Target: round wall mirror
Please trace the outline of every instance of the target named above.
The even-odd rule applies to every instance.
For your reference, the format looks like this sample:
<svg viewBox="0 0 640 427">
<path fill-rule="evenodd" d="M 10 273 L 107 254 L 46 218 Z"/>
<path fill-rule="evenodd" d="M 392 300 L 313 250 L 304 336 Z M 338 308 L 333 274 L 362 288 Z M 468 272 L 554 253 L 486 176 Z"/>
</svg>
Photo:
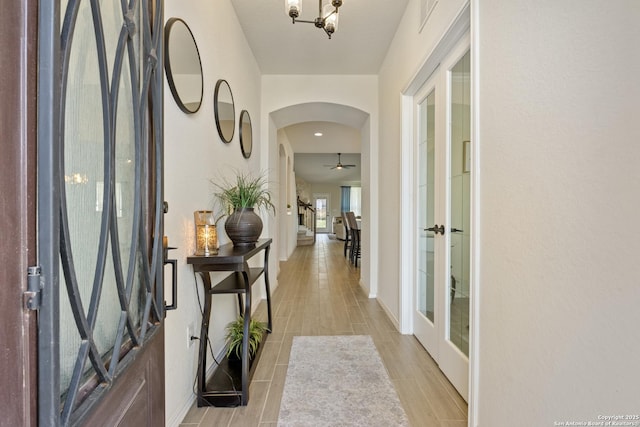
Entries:
<svg viewBox="0 0 640 427">
<path fill-rule="evenodd" d="M 252 128 L 251 119 L 248 110 L 242 110 L 240 117 L 240 132 L 239 136 L 241 149 L 244 157 L 248 159 L 251 155 L 252 149 Z"/>
<path fill-rule="evenodd" d="M 235 128 L 235 110 L 233 96 L 230 87 L 226 80 L 221 79 L 216 83 L 214 95 L 214 109 L 216 126 L 220 137 L 225 143 L 230 143 L 233 137 Z"/>
<path fill-rule="evenodd" d="M 175 101 L 182 111 L 188 114 L 197 112 L 201 106 L 203 95 L 203 76 L 199 52 L 193 34 L 185 22 L 178 18 L 170 18 L 165 25 L 164 39 L 165 47 L 165 70 L 169 86 Z"/>
</svg>

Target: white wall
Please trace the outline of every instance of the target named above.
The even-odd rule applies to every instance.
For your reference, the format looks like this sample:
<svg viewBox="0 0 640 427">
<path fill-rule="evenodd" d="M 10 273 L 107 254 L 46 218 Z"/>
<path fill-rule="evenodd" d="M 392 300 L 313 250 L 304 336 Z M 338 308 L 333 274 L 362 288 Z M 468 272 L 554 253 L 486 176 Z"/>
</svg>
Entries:
<svg viewBox="0 0 640 427">
<path fill-rule="evenodd" d="M 598 415 L 638 413 L 638 397 L 640 340 L 638 336 L 640 293 L 640 233 L 632 227 L 640 210 L 639 190 L 640 123 L 637 119 L 640 94 L 640 57 L 638 53 L 640 6 L 637 1 L 541 2 L 472 1 L 474 40 L 478 45 L 479 136 L 476 142 L 480 188 L 479 199 L 479 325 L 479 333 L 478 406 L 469 409 L 474 424 L 482 426 L 553 425 L 554 421 L 597 421 Z M 422 35 L 417 33 L 418 0 L 411 1 L 380 73 L 380 161 L 400 164 L 400 92 L 409 83 L 464 2 L 439 2 Z M 392 315 L 398 308 L 398 230 L 380 227 L 380 258 L 386 260 L 380 269 L 379 299 Z M 380 168 L 380 217 L 399 218 L 400 171 L 396 168 Z"/>
<path fill-rule="evenodd" d="M 269 153 L 262 160 L 262 167 L 271 171 L 277 177 L 278 155 L 278 146 L 277 127 L 281 126 L 273 121 L 272 113 L 288 107 L 312 103 L 328 103 L 355 108 L 370 115 L 360 130 L 363 137 L 362 149 L 372 159 L 373 165 L 370 174 L 365 175 L 366 169 L 363 165 L 362 186 L 370 189 L 369 205 L 363 205 L 363 242 L 361 272 L 361 284 L 374 297 L 377 289 L 378 273 L 372 273 L 377 267 L 376 257 L 377 252 L 369 249 L 370 244 L 377 248 L 378 234 L 376 233 L 378 220 L 378 177 L 377 172 L 378 134 L 377 130 L 378 116 L 378 77 L 370 75 L 262 75 L 262 127 L 261 144 L 263 144 L 263 153 Z M 271 221 L 271 227 L 276 227 L 275 221 Z M 371 234 L 367 236 L 367 229 Z"/>
<path fill-rule="evenodd" d="M 294 155 L 291 145 L 284 131 L 280 129 L 277 133 L 278 144 L 280 145 L 280 153 L 278 169 L 278 173 L 280 180 L 284 179 L 286 182 L 279 182 L 279 191 L 278 198 L 283 199 L 280 203 L 282 215 L 279 216 L 278 227 L 281 238 L 280 245 L 280 261 L 285 261 L 290 257 L 297 246 L 297 236 L 298 226 L 297 207 L 296 184 L 295 172 L 293 171 Z M 290 207 L 287 213 L 287 203 Z"/>
<path fill-rule="evenodd" d="M 371 117 L 369 117 L 362 128 L 361 133 L 361 231 L 361 265 L 360 284 L 371 299 L 377 297 L 379 286 L 379 277 L 377 265 L 383 262 L 379 257 L 379 229 L 383 227 L 380 221 L 379 174 L 378 169 L 378 160 L 379 144 L 367 144 L 366 142 L 371 140 L 371 131 L 377 131 L 378 127 L 371 124 Z M 364 268 L 365 260 L 371 260 L 369 268 Z M 366 230 L 372 230 L 367 237 Z"/>
<path fill-rule="evenodd" d="M 169 205 L 169 211 L 165 216 L 165 232 L 171 245 L 179 248 L 170 252 L 170 257 L 178 259 L 178 309 L 167 313 L 165 324 L 166 351 L 165 362 L 166 388 L 166 418 L 168 427 L 178 425 L 193 401 L 193 387 L 197 366 L 197 341 L 188 349 L 186 328 L 193 323 L 195 332 L 199 336 L 200 312 L 195 289 L 203 290 L 200 280 L 196 286 L 191 266 L 186 265 L 186 257 L 194 253 L 193 230 L 193 211 L 211 207 L 213 189 L 209 180 L 231 175 L 235 169 L 242 171 L 256 171 L 260 169 L 262 148 L 258 141 L 261 134 L 260 85 L 260 71 L 242 33 L 230 0 L 219 0 L 215 2 L 186 2 L 178 0 L 165 0 L 165 18 L 178 17 L 184 19 L 190 27 L 198 44 L 204 72 L 204 97 L 202 107 L 195 115 L 185 115 L 177 107 L 168 87 L 165 83 L 165 108 L 164 119 L 165 141 L 165 198 Z M 242 158 L 237 126 L 231 144 L 223 143 L 217 133 L 214 120 L 213 95 L 216 81 L 221 78 L 228 80 L 234 96 L 236 121 L 242 109 L 248 110 L 252 118 L 255 147 L 249 160 Z M 214 296 L 210 333 L 214 351 L 218 353 L 223 347 L 224 327 L 236 314 L 235 296 Z M 223 230 L 219 230 L 221 244 L 228 241 Z M 263 282 L 258 282 L 254 289 L 256 293 Z"/>
<path fill-rule="evenodd" d="M 640 410 L 639 383 L 640 327 L 640 231 L 636 226 L 640 209 L 640 106 L 640 25 L 640 3 L 634 0 L 568 2 L 563 0 L 476 1 L 479 18 L 479 57 L 481 205 L 479 426 L 552 425 L 554 421 L 597 421 L 598 415 L 637 414 Z"/>
<path fill-rule="evenodd" d="M 400 203 L 401 192 L 407 190 L 401 188 L 401 95 L 427 57 L 466 2 L 462 0 L 438 2 L 423 30 L 419 33 L 420 0 L 410 0 L 398 30 L 386 56 L 379 75 L 380 117 L 379 130 L 378 176 L 380 193 L 379 218 L 385 218 L 384 225 L 379 226 L 379 259 L 385 261 L 379 263 L 378 270 L 379 280 L 378 299 L 397 325 L 399 318 L 400 272 L 400 255 L 401 212 L 404 207 Z"/>
<path fill-rule="evenodd" d="M 311 203 L 312 199 L 311 187 L 309 183 L 307 183 L 304 179 L 300 177 L 296 177 L 296 190 L 297 196 L 302 202 L 307 203 Z"/>
</svg>

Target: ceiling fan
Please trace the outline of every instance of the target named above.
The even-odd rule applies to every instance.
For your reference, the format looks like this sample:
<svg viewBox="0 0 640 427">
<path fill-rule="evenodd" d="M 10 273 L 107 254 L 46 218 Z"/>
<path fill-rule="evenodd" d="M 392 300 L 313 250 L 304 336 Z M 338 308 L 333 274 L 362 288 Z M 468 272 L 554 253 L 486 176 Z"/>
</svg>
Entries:
<svg viewBox="0 0 640 427">
<path fill-rule="evenodd" d="M 339 170 L 352 168 L 357 166 L 354 164 L 342 164 L 341 161 L 341 153 L 337 153 L 338 155 L 338 161 L 336 165 L 324 165 L 325 167 L 329 167 L 333 170 L 334 169 Z"/>
</svg>

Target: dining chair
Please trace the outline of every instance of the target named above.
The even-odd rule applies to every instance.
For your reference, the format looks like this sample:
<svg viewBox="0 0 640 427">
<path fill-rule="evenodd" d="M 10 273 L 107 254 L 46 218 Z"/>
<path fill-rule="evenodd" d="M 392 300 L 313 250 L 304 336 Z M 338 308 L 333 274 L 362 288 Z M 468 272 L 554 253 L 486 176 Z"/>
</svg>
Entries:
<svg viewBox="0 0 640 427">
<path fill-rule="evenodd" d="M 347 252 L 350 251 L 351 246 L 351 242 L 352 240 L 350 234 L 350 229 L 348 225 L 348 220 L 346 215 L 345 211 L 341 212 L 342 218 L 342 222 L 345 229 L 344 252 L 343 250 L 345 258 L 347 256 Z"/>
<path fill-rule="evenodd" d="M 357 268 L 358 264 L 358 258 L 360 258 L 361 252 L 361 236 L 360 229 L 355 216 L 354 212 L 345 212 L 348 220 L 348 225 L 350 229 L 351 240 L 350 255 L 350 260 Z"/>
</svg>

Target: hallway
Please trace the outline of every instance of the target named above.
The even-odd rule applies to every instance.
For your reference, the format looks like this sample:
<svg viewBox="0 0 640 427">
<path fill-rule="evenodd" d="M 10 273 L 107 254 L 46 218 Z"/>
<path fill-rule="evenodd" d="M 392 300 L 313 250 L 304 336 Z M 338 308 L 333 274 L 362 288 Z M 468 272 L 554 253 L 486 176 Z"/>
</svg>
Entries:
<svg viewBox="0 0 640 427">
<path fill-rule="evenodd" d="M 467 405 L 439 370 L 435 363 L 413 336 L 400 336 L 376 300 L 367 298 L 359 285 L 359 269 L 352 267 L 343 255 L 343 242 L 328 239 L 327 235 L 318 235 L 317 243 L 312 246 L 298 247 L 288 261 L 281 263 L 278 287 L 273 294 L 274 314 L 274 333 L 269 336 L 251 384 L 251 396 L 248 406 L 236 408 L 202 408 L 192 407 L 180 426 L 186 427 L 225 426 L 245 427 L 256 426 L 276 426 L 293 335 L 371 335 L 412 425 L 418 427 L 462 427 L 467 425 Z M 256 312 L 257 318 L 266 319 L 266 307 L 263 301 Z"/>
</svg>

